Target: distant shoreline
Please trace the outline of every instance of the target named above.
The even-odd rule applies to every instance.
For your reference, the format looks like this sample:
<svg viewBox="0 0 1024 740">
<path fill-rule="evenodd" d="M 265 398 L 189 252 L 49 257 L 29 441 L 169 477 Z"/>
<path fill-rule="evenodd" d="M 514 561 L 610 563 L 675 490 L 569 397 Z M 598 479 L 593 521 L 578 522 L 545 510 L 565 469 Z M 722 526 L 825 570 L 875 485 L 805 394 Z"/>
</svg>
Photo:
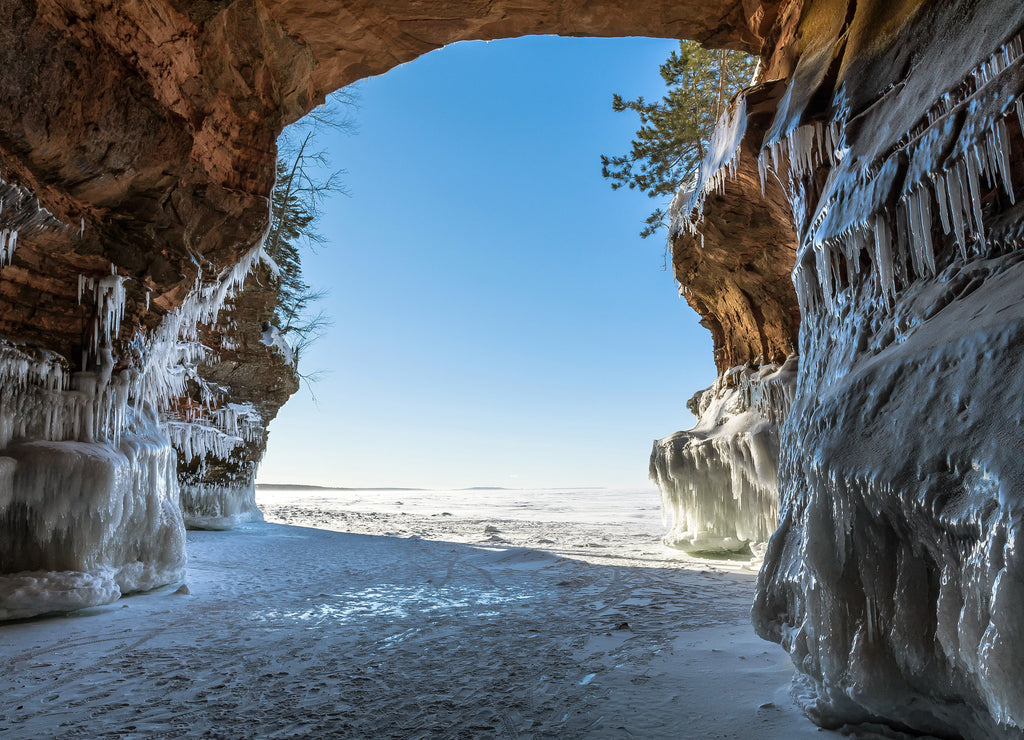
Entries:
<svg viewBox="0 0 1024 740">
<path fill-rule="evenodd" d="M 371 487 L 359 488 L 335 486 L 327 486 L 296 484 L 255 484 L 255 489 L 300 490 L 349 491 L 422 491 L 431 489 L 402 487 Z"/>
<path fill-rule="evenodd" d="M 442 490 L 465 491 L 499 491 L 532 490 L 542 491 L 547 490 L 607 490 L 607 487 L 599 486 L 575 486 L 536 488 L 513 488 L 493 486 L 476 486 L 460 488 L 440 489 L 405 487 L 351 487 L 296 484 L 273 484 L 259 483 L 254 485 L 257 490 L 266 490 L 270 489 L 283 490 L 355 491 L 421 491 Z"/>
</svg>

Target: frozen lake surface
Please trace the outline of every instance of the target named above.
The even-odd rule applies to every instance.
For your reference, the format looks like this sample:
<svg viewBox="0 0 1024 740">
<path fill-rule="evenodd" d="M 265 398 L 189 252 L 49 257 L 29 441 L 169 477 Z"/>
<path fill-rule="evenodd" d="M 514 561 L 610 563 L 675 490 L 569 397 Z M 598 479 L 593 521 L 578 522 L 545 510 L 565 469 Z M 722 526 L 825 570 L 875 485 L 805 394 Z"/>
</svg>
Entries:
<svg viewBox="0 0 1024 740">
<path fill-rule="evenodd" d="M 823 736 L 795 709 L 787 692 L 792 669 L 780 648 L 755 638 L 747 618 L 755 573 L 745 561 L 711 565 L 662 547 L 657 492 L 586 489 L 550 491 L 327 491 L 263 489 L 257 496 L 268 520 L 228 532 L 189 532 L 188 594 L 170 587 L 74 615 L 0 626 L 0 737 L 175 738 L 791 738 Z"/>
</svg>

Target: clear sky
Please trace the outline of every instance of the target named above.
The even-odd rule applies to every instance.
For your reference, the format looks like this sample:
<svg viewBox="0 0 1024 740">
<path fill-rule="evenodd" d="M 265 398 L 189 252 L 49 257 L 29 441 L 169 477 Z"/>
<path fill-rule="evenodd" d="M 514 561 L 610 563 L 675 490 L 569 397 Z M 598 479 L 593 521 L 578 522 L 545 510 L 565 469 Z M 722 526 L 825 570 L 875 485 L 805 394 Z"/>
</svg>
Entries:
<svg viewBox="0 0 1024 740">
<path fill-rule="evenodd" d="M 326 370 L 326 376 L 291 399 L 274 422 L 258 482 L 346 486 L 647 487 L 647 466 L 652 440 L 693 425 L 684 402 L 714 379 L 711 340 L 663 267 L 664 238 L 639 238 L 643 219 L 657 203 L 635 192 L 612 191 L 600 174 L 599 155 L 625 153 L 637 124 L 635 115 L 611 111 L 612 93 L 659 98 L 665 90 L 657 68 L 676 44 L 667 40 L 530 38 L 485 43 L 471 42 L 447 47 L 358 85 L 357 135 L 322 138 L 352 194 L 332 200 L 320 228 L 329 243 L 305 260 L 306 280 L 331 292 L 323 305 L 335 324 L 303 358 L 302 371 Z"/>
</svg>

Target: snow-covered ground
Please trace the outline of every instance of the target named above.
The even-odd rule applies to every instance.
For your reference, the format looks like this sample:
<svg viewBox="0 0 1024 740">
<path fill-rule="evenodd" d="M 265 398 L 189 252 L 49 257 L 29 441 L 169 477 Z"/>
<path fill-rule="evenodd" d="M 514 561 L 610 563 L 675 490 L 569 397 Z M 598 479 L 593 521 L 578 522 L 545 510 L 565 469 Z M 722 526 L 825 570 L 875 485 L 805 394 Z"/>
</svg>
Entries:
<svg viewBox="0 0 1024 740">
<path fill-rule="evenodd" d="M 422 738 L 791 738 L 823 736 L 794 707 L 787 690 L 793 670 L 781 648 L 755 638 L 748 619 L 755 574 L 747 560 L 707 563 L 663 547 L 657 492 L 582 489 L 550 491 L 258 491 L 267 523 L 250 523 L 230 532 L 189 531 L 187 594 L 174 585 L 69 616 L 0 626 L 0 737 Z"/>
</svg>

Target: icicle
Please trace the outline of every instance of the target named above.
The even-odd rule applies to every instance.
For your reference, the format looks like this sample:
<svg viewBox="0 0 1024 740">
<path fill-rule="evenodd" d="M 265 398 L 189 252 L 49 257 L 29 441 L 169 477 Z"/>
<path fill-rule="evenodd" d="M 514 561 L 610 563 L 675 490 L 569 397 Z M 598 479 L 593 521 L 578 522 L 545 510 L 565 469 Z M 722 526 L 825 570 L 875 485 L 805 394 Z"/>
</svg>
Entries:
<svg viewBox="0 0 1024 740">
<path fill-rule="evenodd" d="M 883 298 L 890 299 L 895 296 L 895 283 L 893 269 L 893 258 L 888 225 L 883 215 L 879 214 L 874 217 L 873 227 L 875 243 L 876 273 Z"/>
<path fill-rule="evenodd" d="M 949 210 L 947 200 L 947 192 L 946 179 L 942 173 L 938 172 L 933 175 L 934 185 L 934 194 L 939 210 L 940 220 L 944 233 L 948 235 L 951 228 Z"/>
<path fill-rule="evenodd" d="M 824 306 L 829 309 L 834 309 L 833 285 L 831 277 L 831 269 L 829 265 L 829 256 L 827 252 L 827 248 L 822 245 L 817 245 L 814 251 L 818 282 L 821 289 Z"/>
<path fill-rule="evenodd" d="M 1011 204 L 1015 204 L 1014 190 L 1011 173 L 1009 135 L 1004 118 L 999 118 L 995 123 L 994 129 L 991 138 L 995 151 L 995 158 L 1000 180 Z"/>
<path fill-rule="evenodd" d="M 924 192 L 926 185 L 914 192 L 916 214 L 918 218 L 920 232 L 920 242 L 916 245 L 920 261 L 924 269 L 923 276 L 933 276 L 936 272 L 935 257 L 931 231 L 932 231 L 933 216 L 931 208 L 931 200 L 928 194 Z"/>
<path fill-rule="evenodd" d="M 984 240 L 984 227 L 981 210 L 981 197 L 978 174 L 979 165 L 976 147 L 968 147 L 964 160 L 969 188 L 971 210 L 969 214 L 973 216 L 974 224 L 974 232 L 980 240 Z"/>
<path fill-rule="evenodd" d="M 946 182 L 949 199 L 949 207 L 955 240 L 963 258 L 966 262 L 967 257 L 964 224 L 963 218 L 964 214 L 963 203 L 963 184 L 959 159 L 946 177 Z"/>
</svg>

